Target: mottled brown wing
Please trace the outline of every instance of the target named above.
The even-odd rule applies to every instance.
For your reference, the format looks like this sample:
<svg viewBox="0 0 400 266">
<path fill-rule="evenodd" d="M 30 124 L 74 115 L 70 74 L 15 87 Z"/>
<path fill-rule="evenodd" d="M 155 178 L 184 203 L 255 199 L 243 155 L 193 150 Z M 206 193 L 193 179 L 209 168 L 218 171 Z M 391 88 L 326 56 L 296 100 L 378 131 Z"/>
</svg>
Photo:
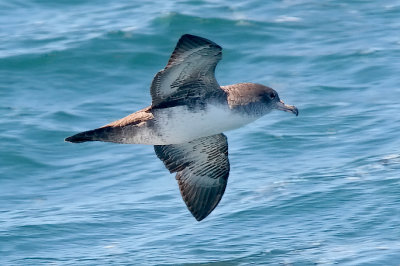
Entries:
<svg viewBox="0 0 400 266">
<path fill-rule="evenodd" d="M 203 97 L 209 93 L 224 93 L 220 90 L 214 74 L 215 68 L 222 56 L 222 48 L 215 43 L 204 38 L 192 35 L 184 34 L 179 40 L 168 62 L 166 67 L 157 73 L 154 78 L 151 86 L 152 106 L 156 107 L 163 103 L 193 97 Z"/>
<path fill-rule="evenodd" d="M 154 146 L 158 158 L 162 160 L 168 170 L 172 173 L 176 172 L 176 178 L 178 182 L 182 197 L 188 208 L 195 218 L 200 221 L 209 215 L 218 204 L 224 193 L 227 183 L 230 167 L 228 157 L 228 148 L 227 139 L 224 134 L 219 134 L 211 136 L 200 138 L 184 144 L 160 145 Z"/>
</svg>

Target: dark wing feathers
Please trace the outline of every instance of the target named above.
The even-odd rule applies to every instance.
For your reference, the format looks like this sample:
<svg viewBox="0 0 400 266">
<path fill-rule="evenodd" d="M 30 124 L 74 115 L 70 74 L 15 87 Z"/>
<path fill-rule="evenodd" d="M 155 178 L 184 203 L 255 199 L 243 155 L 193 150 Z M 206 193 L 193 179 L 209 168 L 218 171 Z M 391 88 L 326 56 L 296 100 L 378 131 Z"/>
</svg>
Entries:
<svg viewBox="0 0 400 266">
<path fill-rule="evenodd" d="M 173 65 L 180 63 L 184 58 L 183 54 L 187 52 L 195 52 L 196 49 L 203 49 L 201 53 L 205 55 L 209 55 L 209 51 L 206 49 L 213 49 L 220 52 L 223 49 L 219 45 L 207 39 L 189 34 L 186 34 L 181 36 L 170 58 L 166 67 L 167 69 Z"/>
<path fill-rule="evenodd" d="M 214 75 L 215 68 L 222 55 L 222 48 L 218 45 L 206 39 L 196 36 L 185 34 L 179 40 L 165 68 L 158 72 L 153 79 L 150 91 L 152 98 L 152 106 L 157 107 L 164 102 L 169 102 L 178 99 L 187 99 L 184 97 L 203 97 L 209 93 L 217 93 L 215 92 L 224 93 L 219 87 Z"/>
<path fill-rule="evenodd" d="M 212 136 L 200 138 L 184 144 L 162 145 L 158 145 L 154 146 L 155 151 L 160 160 L 162 160 L 168 170 L 172 173 L 176 172 L 176 178 L 178 182 L 182 197 L 188 208 L 194 217 L 199 221 L 209 215 L 218 204 L 224 193 L 227 183 L 230 167 L 228 157 L 228 148 L 227 139 L 224 133 Z"/>
</svg>

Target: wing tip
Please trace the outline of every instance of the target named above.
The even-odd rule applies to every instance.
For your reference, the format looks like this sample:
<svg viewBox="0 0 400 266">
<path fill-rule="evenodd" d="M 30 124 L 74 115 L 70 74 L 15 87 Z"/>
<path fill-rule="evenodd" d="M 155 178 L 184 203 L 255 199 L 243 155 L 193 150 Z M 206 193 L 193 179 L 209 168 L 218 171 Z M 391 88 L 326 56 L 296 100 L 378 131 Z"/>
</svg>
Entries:
<svg viewBox="0 0 400 266">
<path fill-rule="evenodd" d="M 182 182 L 178 182 L 180 189 L 182 198 L 185 203 L 187 208 L 195 219 L 200 222 L 201 221 L 210 215 L 219 204 L 225 191 L 226 185 L 221 188 L 218 188 L 217 191 L 214 191 L 214 196 L 209 195 L 204 197 L 204 192 L 199 194 L 203 194 L 203 196 L 196 199 L 194 199 L 200 195 L 196 195 L 199 190 L 195 191 L 186 191 Z"/>
<path fill-rule="evenodd" d="M 208 214 L 204 216 L 205 215 L 201 216 L 196 216 L 192 214 L 197 221 L 200 222 L 201 221 L 208 216 Z"/>
<path fill-rule="evenodd" d="M 201 209 L 197 210 L 193 207 L 195 206 L 190 206 L 189 207 L 188 202 L 185 201 L 186 204 L 188 209 L 194 218 L 199 222 L 206 218 L 213 210 L 214 209 L 206 211 L 205 209 Z"/>
<path fill-rule="evenodd" d="M 214 42 L 206 38 L 195 35 L 190 34 L 186 33 L 181 36 L 178 42 L 178 43 L 182 43 L 184 42 L 191 41 L 200 44 L 208 44 L 219 49 L 222 49 L 222 47 Z"/>
<path fill-rule="evenodd" d="M 199 222 L 201 221 L 210 215 L 218 204 L 219 202 L 218 200 L 218 202 L 213 208 L 206 210 L 208 209 L 204 209 L 196 210 L 188 206 L 187 206 L 193 217 Z"/>
</svg>

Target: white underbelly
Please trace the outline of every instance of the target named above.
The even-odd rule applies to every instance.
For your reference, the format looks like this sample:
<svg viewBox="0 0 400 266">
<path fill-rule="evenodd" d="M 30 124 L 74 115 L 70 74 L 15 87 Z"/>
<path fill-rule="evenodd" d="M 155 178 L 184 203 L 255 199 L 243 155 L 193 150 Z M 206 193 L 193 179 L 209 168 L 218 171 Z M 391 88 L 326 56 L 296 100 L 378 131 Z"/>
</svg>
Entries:
<svg viewBox="0 0 400 266">
<path fill-rule="evenodd" d="M 226 106 L 222 106 L 208 105 L 205 110 L 192 110 L 185 106 L 180 106 L 164 109 L 160 109 L 155 116 L 155 123 L 162 140 L 169 144 L 174 144 L 186 142 L 202 137 L 218 134 L 226 131 L 238 128 L 257 119 L 258 117 L 242 115 L 237 112 L 233 112 Z"/>
</svg>

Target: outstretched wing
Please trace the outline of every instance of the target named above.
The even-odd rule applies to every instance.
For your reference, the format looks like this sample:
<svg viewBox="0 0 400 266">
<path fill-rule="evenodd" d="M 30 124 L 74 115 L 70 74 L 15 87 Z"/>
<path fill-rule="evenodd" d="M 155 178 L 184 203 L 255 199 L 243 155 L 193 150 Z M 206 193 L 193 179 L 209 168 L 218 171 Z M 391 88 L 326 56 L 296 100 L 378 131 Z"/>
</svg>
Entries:
<svg viewBox="0 0 400 266">
<path fill-rule="evenodd" d="M 159 159 L 162 160 L 166 167 L 171 173 L 176 172 L 176 178 L 178 182 L 182 197 L 188 208 L 196 220 L 200 221 L 210 214 L 220 201 L 224 193 L 227 183 L 230 167 L 228 157 L 228 148 L 227 139 L 224 134 L 219 134 L 201 138 L 183 144 L 163 145 L 153 146 Z"/>
<path fill-rule="evenodd" d="M 209 93 L 225 93 L 219 87 L 214 74 L 215 68 L 222 56 L 222 48 L 215 43 L 204 38 L 192 35 L 184 34 L 179 40 L 168 62 L 167 66 L 156 74 L 152 82 L 151 88 L 152 106 L 155 107 L 165 104 L 172 103 L 181 100 L 204 97 Z"/>
</svg>

